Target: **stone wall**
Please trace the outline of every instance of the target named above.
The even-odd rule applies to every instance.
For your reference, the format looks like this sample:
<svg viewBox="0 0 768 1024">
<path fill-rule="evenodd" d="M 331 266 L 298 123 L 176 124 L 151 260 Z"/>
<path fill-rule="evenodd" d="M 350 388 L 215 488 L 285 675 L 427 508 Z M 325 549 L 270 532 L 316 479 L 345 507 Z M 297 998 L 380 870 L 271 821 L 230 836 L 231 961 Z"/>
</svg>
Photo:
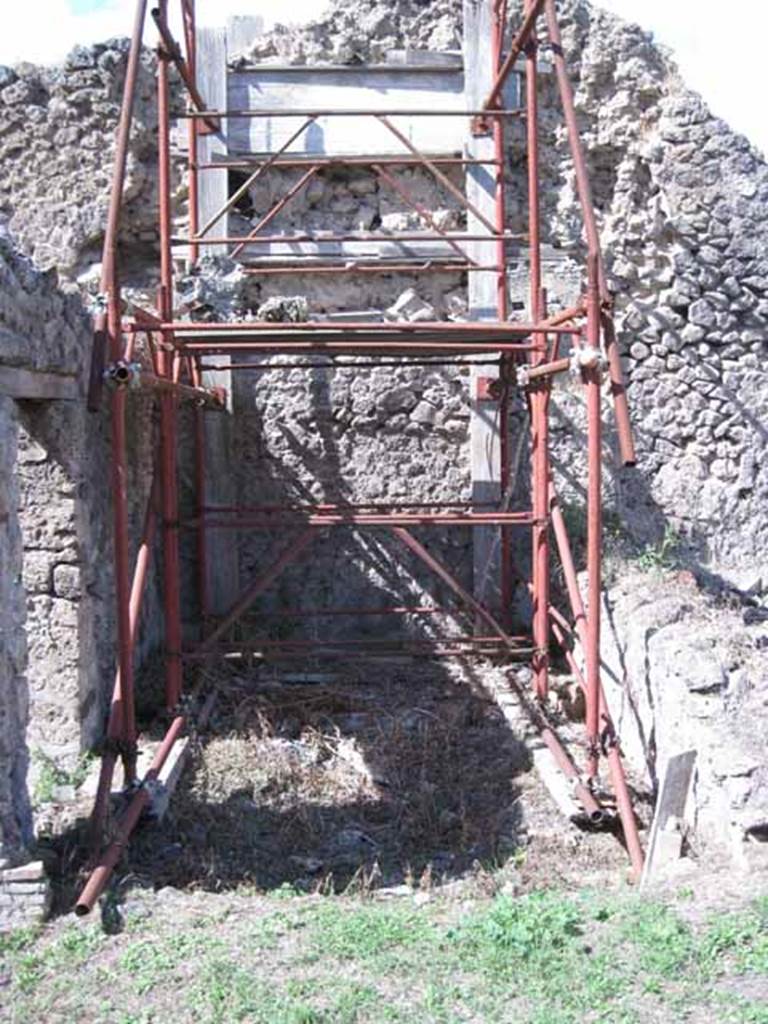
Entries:
<svg viewBox="0 0 768 1024">
<path fill-rule="evenodd" d="M 5 220 L 19 248 L 33 257 L 42 270 L 54 267 L 72 277 L 89 273 L 99 261 L 111 183 L 111 164 L 129 40 L 123 39 L 88 48 L 75 47 L 62 67 L 44 68 L 25 63 L 12 68 L 0 67 L 0 160 L 5 171 L 0 181 L 0 218 Z M 156 131 L 152 56 L 147 51 L 140 72 L 125 196 L 128 205 L 121 238 L 128 264 L 146 262 L 146 251 L 156 238 L 155 219 L 151 198 L 155 191 L 156 171 L 153 159 Z"/>
<path fill-rule="evenodd" d="M 634 772 L 653 790 L 658 785 L 670 756 L 688 750 L 696 751 L 695 785 L 687 816 L 695 854 L 712 847 L 725 847 L 744 865 L 749 867 L 756 844 L 768 841 L 768 767 L 765 756 L 768 728 L 765 709 L 768 698 L 768 674 L 765 669 L 765 650 L 768 645 L 768 617 L 754 600 L 743 602 L 702 593 L 691 572 L 670 570 L 641 571 L 632 567 L 607 590 L 603 605 L 603 679 L 624 752 Z"/>
<path fill-rule="evenodd" d="M 82 755 L 100 739 L 114 671 L 114 615 L 108 417 L 87 413 L 84 400 L 17 401 L 0 394 L 0 432 L 3 466 L 0 496 L 0 560 L 2 564 L 2 599 L 0 603 L 0 856 L 16 856 L 32 837 L 34 809 L 42 812 L 41 781 L 72 775 Z M 32 370 L 71 375 L 84 382 L 91 339 L 90 324 L 77 294 L 65 294 L 58 288 L 55 272 L 41 273 L 3 241 L 0 245 L 0 364 Z M 132 471 L 136 484 L 131 524 L 136 537 L 151 456 L 151 423 L 141 405 L 133 407 L 130 423 Z M 151 628 L 137 660 L 157 636 Z M 147 608 L 153 609 L 157 598 L 151 586 Z"/>
<path fill-rule="evenodd" d="M 764 571 L 768 524 L 765 411 L 768 388 L 761 357 L 766 345 L 768 314 L 765 209 L 768 198 L 768 168 L 758 152 L 708 111 L 701 98 L 687 90 L 669 56 L 656 46 L 649 34 L 581 0 L 563 0 L 558 7 L 588 164 L 590 168 L 609 281 L 616 295 L 617 320 L 639 450 L 638 469 L 624 471 L 608 456 L 606 497 L 620 514 L 627 534 L 639 545 L 658 542 L 668 528 L 678 531 L 701 566 L 739 582 L 756 566 Z M 334 8 L 326 19 L 299 30 L 278 29 L 257 41 L 243 59 L 294 63 L 379 61 L 390 48 L 434 46 L 434 32 L 446 47 L 460 45 L 462 7 L 460 0 L 390 3 L 362 0 Z M 544 275 L 553 308 L 577 291 L 583 264 L 583 235 L 572 167 L 553 76 L 543 74 L 541 97 L 544 241 L 563 254 Z M 567 499 L 577 504 L 583 500 L 583 405 L 578 389 L 566 382 L 559 387 L 554 412 L 561 486 Z M 510 180 L 507 203 L 511 231 L 524 230 L 527 205 L 524 127 L 511 124 L 509 131 Z M 513 274 L 513 297 L 526 299 L 521 274 Z"/>
</svg>

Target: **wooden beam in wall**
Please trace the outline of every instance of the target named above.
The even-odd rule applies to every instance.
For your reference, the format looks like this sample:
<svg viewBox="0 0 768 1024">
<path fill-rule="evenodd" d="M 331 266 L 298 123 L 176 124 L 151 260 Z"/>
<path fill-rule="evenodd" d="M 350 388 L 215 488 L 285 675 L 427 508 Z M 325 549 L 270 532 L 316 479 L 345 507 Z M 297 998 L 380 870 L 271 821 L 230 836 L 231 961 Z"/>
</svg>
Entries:
<svg viewBox="0 0 768 1024">
<path fill-rule="evenodd" d="M 0 365 L 0 394 L 19 400 L 67 400 L 71 401 L 82 400 L 82 391 L 78 379 L 73 375 L 63 375 L 15 367 Z"/>
</svg>

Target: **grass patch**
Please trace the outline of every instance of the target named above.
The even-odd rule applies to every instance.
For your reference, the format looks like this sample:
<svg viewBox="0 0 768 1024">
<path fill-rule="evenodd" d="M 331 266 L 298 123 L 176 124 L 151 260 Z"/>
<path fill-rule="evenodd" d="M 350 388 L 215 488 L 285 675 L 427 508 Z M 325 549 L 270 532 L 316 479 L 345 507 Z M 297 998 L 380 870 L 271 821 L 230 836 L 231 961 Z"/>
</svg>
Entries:
<svg viewBox="0 0 768 1024">
<path fill-rule="evenodd" d="M 686 922 L 694 901 L 653 902 L 636 896 L 542 891 L 518 897 L 504 895 L 460 904 L 438 896 L 420 908 L 408 897 L 387 903 L 338 897 L 285 900 L 241 897 L 234 911 L 201 916 L 199 904 L 187 915 L 175 905 L 173 919 L 158 916 L 136 932 L 105 936 L 95 925 L 82 928 L 61 920 L 56 930 L 15 932 L 2 940 L 3 970 L 11 979 L 4 990 L 14 1023 L 84 1019 L 100 1024 L 157 1024 L 174 1018 L 199 1024 L 384 1024 L 454 1024 L 476 1020 L 488 1024 L 680 1024 L 689 1019 L 718 1021 L 724 1024 L 768 1024 L 768 900 L 763 899 L 692 924 Z"/>
<path fill-rule="evenodd" d="M 377 904 L 365 905 L 357 909 L 344 909 L 335 901 L 330 901 L 325 905 L 321 906 L 313 921 L 312 943 L 316 952 L 343 960 L 366 961 L 376 959 L 393 950 L 407 951 L 416 947 L 426 947 L 434 944 L 436 937 L 435 930 L 425 915 L 409 904 L 384 906 Z"/>
</svg>

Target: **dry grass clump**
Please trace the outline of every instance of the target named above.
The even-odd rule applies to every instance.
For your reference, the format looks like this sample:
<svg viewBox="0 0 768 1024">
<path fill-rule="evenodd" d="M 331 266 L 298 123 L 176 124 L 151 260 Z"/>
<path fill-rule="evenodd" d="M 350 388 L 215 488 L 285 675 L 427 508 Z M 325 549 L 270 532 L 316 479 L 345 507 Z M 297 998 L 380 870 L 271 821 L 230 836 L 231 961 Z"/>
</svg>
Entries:
<svg viewBox="0 0 768 1024">
<path fill-rule="evenodd" d="M 171 818 L 151 843 L 148 834 L 131 849 L 136 870 L 151 866 L 155 880 L 217 888 L 248 882 L 264 888 L 287 883 L 344 890 L 354 879 L 362 885 L 395 884 L 411 878 L 441 878 L 470 870 L 475 863 L 501 861 L 517 848 L 520 823 L 517 776 L 529 768 L 526 746 L 514 736 L 494 702 L 438 666 L 376 667 L 375 677 L 343 672 L 319 684 L 285 682 L 294 677 L 241 677 L 224 688 L 207 735 L 198 740 L 191 766 L 172 804 Z"/>
</svg>

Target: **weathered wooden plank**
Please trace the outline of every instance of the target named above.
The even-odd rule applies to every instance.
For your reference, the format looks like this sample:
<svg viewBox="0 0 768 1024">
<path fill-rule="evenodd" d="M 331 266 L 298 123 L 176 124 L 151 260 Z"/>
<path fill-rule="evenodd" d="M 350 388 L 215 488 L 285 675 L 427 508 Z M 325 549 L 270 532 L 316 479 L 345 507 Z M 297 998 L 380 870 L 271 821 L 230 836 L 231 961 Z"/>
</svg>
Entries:
<svg viewBox="0 0 768 1024">
<path fill-rule="evenodd" d="M 380 241 L 346 242 L 333 241 L 284 243 L 280 242 L 248 246 L 240 255 L 240 259 L 247 263 L 249 259 L 274 258 L 283 259 L 297 257 L 343 258 L 358 259 L 365 258 L 414 259 L 418 260 L 441 259 L 458 260 L 458 255 L 455 249 L 446 242 L 434 241 L 415 241 L 393 242 L 384 238 Z M 461 246 L 469 253 L 469 243 L 459 242 Z"/>
<path fill-rule="evenodd" d="M 693 778 L 697 752 L 690 750 L 670 757 L 664 770 L 650 836 L 641 883 L 641 888 L 651 884 L 663 873 L 665 867 L 679 859 L 683 840 L 682 826 L 687 802 Z"/>
<path fill-rule="evenodd" d="M 78 379 L 73 375 L 62 375 L 22 368 L 0 365 L 0 393 L 18 400 L 65 400 L 74 401 L 82 399 L 82 391 Z"/>
<path fill-rule="evenodd" d="M 205 504 L 215 511 L 216 507 L 231 507 L 238 504 L 233 448 L 234 444 L 232 370 L 220 370 L 203 372 L 203 384 L 207 387 L 223 387 L 227 389 L 227 409 L 226 413 L 205 411 L 205 447 L 204 454 L 205 476 Z M 239 566 L 236 530 L 207 530 L 207 589 L 210 615 L 221 616 L 230 609 L 239 593 Z M 219 355 L 216 362 L 222 365 L 231 361 L 227 355 Z"/>
<path fill-rule="evenodd" d="M 209 109 L 224 109 L 227 101 L 227 36 L 224 28 L 199 28 L 197 34 L 197 71 L 198 87 Z M 216 212 L 224 206 L 228 197 L 228 170 L 207 169 L 198 172 L 198 195 L 199 225 L 204 226 Z M 227 119 L 222 119 L 219 132 L 209 134 L 198 134 L 197 155 L 199 164 L 226 158 L 228 151 L 227 134 L 228 130 Z M 212 237 L 228 234 L 228 217 L 226 214 L 206 232 Z M 219 255 L 222 251 L 221 246 L 207 246 L 203 244 L 200 248 L 200 255 Z"/>
<path fill-rule="evenodd" d="M 229 397 L 226 414 L 205 412 L 205 503 L 211 507 L 237 505 L 233 451 L 232 373 L 228 369 L 203 373 L 204 386 L 225 388 Z M 238 593 L 238 557 L 236 532 L 224 530 L 209 530 L 207 534 L 207 583 L 210 614 L 221 615 L 231 606 Z M 227 76 L 228 44 L 226 30 L 203 28 L 198 31 L 198 82 L 200 90 L 210 109 L 224 109 L 227 101 Z M 229 196 L 228 170 L 203 170 L 199 174 L 199 222 L 202 227 L 226 202 Z M 223 118 L 219 133 L 198 136 L 198 159 L 201 163 L 228 157 L 228 123 Z M 226 214 L 207 232 L 213 237 L 230 233 Z M 200 255 L 219 255 L 223 251 L 221 247 L 200 245 Z M 218 357 L 219 364 L 227 363 L 227 357 Z"/>
<path fill-rule="evenodd" d="M 276 69 L 266 66 L 229 75 L 228 109 L 315 110 L 343 109 L 398 110 L 463 110 L 464 75 L 461 68 L 449 66 L 415 70 L 404 64 L 401 68 L 368 67 L 337 69 Z M 337 156 L 402 155 L 405 151 L 401 143 L 372 116 L 331 116 L 320 117 L 293 143 L 288 152 L 292 154 Z M 305 117 L 230 118 L 229 138 L 231 153 L 263 153 L 276 151 L 299 129 Z M 418 149 L 432 153 L 449 153 L 462 151 L 467 119 L 461 116 L 397 116 L 394 121 Z"/>
</svg>

